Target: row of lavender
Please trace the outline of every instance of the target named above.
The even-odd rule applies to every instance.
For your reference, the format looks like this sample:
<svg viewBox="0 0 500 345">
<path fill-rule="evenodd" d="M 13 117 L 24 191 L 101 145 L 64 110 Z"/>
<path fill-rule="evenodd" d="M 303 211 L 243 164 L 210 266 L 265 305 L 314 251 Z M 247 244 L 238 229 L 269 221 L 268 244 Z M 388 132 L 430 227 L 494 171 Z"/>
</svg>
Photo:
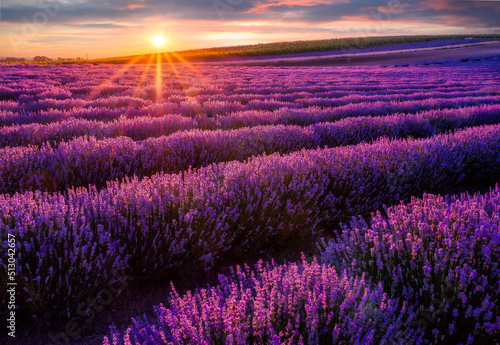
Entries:
<svg viewBox="0 0 500 345">
<path fill-rule="evenodd" d="M 204 95 L 187 91 L 177 85 L 180 94 L 171 95 L 161 98 L 166 101 L 177 104 L 183 104 L 188 101 L 206 106 L 208 110 L 216 110 L 211 103 L 218 101 L 222 98 L 233 106 L 235 110 L 243 110 L 243 107 L 252 101 L 263 101 L 271 99 L 277 101 L 295 103 L 295 106 L 306 106 L 316 102 L 331 102 L 324 105 L 342 105 L 349 101 L 357 103 L 365 101 L 373 101 L 377 96 L 388 101 L 396 99 L 411 100 L 423 99 L 426 95 L 446 98 L 463 96 L 464 94 L 469 93 L 474 96 L 487 95 L 492 91 L 478 82 L 469 84 L 437 85 L 415 85 L 411 87 L 400 85 L 394 85 L 393 88 L 383 89 L 379 86 L 375 87 L 366 86 L 360 89 L 356 87 L 345 89 L 346 85 L 341 89 L 333 85 L 321 87 L 310 85 L 296 91 L 281 88 L 270 88 L 265 84 L 256 90 L 249 87 L 242 88 L 243 93 L 232 90 L 231 94 L 226 90 L 221 90 L 217 93 Z M 131 95 L 122 95 L 114 90 L 108 90 L 110 94 L 102 95 L 102 87 L 96 86 L 91 94 L 86 96 L 76 95 L 66 89 L 40 89 L 41 85 L 35 85 L 38 87 L 31 90 L 1 87 L 0 94 L 2 104 L 0 109 L 14 111 L 34 111 L 46 108 L 50 105 L 56 106 L 60 109 L 71 107 L 97 107 L 108 106 L 121 100 L 127 100 L 137 107 L 142 107 L 153 103 L 152 99 L 145 99 Z M 37 106 L 25 108 L 23 106 L 39 102 Z M 42 101 L 50 99 L 53 104 Z M 125 85 L 120 87 L 128 89 Z M 123 107 L 124 103 L 119 103 Z"/>
<path fill-rule="evenodd" d="M 242 250 L 250 252 L 298 241 L 303 241 L 353 215 L 367 214 L 386 204 L 393 204 L 423 191 L 435 191 L 460 182 L 497 179 L 500 175 L 500 124 L 467 129 L 453 134 L 439 135 L 430 139 L 389 141 L 385 139 L 375 143 L 329 149 L 304 150 L 285 156 L 277 155 L 257 157 L 245 163 L 235 162 L 215 164 L 195 171 L 190 170 L 174 175 L 159 174 L 142 180 L 135 178 L 121 182 L 111 182 L 100 192 L 96 188 L 69 190 L 65 194 L 40 192 L 0 196 L 0 227 L 18 238 L 18 251 L 23 260 L 18 269 L 19 302 L 23 310 L 35 314 L 71 316 L 85 296 L 94 295 L 104 286 L 117 282 L 113 271 L 123 269 L 144 279 L 160 279 L 180 268 L 192 267 L 196 269 L 210 267 L 225 255 L 235 255 Z M 0 277 L 6 277 L 6 265 L 2 264 Z M 6 291 L 6 281 L 2 280 L 2 291 Z"/>
<path fill-rule="evenodd" d="M 430 71 L 422 68 L 401 69 L 331 68 L 290 68 L 285 71 L 272 68 L 259 69 L 259 74 L 250 68 L 213 68 L 195 71 L 189 69 L 165 66 L 161 79 L 157 79 L 155 67 L 141 75 L 143 67 L 82 67 L 78 68 L 62 67 L 12 67 L 0 66 L 0 123 L 4 125 L 53 122 L 75 117 L 108 121 L 123 115 L 128 117 L 155 116 L 174 113 L 193 117 L 200 114 L 210 117 L 248 110 L 274 110 L 282 108 L 301 108 L 314 106 L 331 107 L 354 103 L 422 100 L 428 98 L 454 98 L 455 102 L 460 97 L 485 97 L 498 94 L 498 89 L 492 86 L 499 73 L 493 69 L 477 68 L 472 72 L 465 69 L 438 69 Z M 478 99 L 476 104 L 488 101 Z"/>
<path fill-rule="evenodd" d="M 101 140 L 81 138 L 68 142 L 62 142 L 56 148 L 45 144 L 41 148 L 33 147 L 0 148 L 0 193 L 13 193 L 31 190 L 54 191 L 63 191 L 69 188 L 92 185 L 98 188 L 105 187 L 107 182 L 127 176 L 140 178 L 161 172 L 175 173 L 192 168 L 197 168 L 214 163 L 244 160 L 253 156 L 278 152 L 283 154 L 306 149 L 356 144 L 382 137 L 399 138 L 421 138 L 464 127 L 500 123 L 500 105 L 483 105 L 485 106 L 447 110 L 436 110 L 412 114 L 398 114 L 390 116 L 348 118 L 340 121 L 321 123 L 305 127 L 293 126 L 260 126 L 227 131 L 222 130 L 212 131 L 183 131 L 167 136 L 136 142 L 127 137 Z"/>
<path fill-rule="evenodd" d="M 301 111 L 320 111 L 327 110 L 341 114 L 346 109 L 352 109 L 351 112 L 362 111 L 373 107 L 373 113 L 376 115 L 382 111 L 394 112 L 399 111 L 412 112 L 431 109 L 457 107 L 494 103 L 498 103 L 500 98 L 495 92 L 488 92 L 486 97 L 482 94 L 470 96 L 467 92 L 459 97 L 454 96 L 447 98 L 417 97 L 417 100 L 394 100 L 384 101 L 382 97 L 375 97 L 382 99 L 370 102 L 351 102 L 347 100 L 317 99 L 313 102 L 309 100 L 306 108 L 296 103 L 277 101 L 272 99 L 260 100 L 253 100 L 244 106 L 238 106 L 225 100 L 200 104 L 192 100 L 179 104 L 168 102 L 151 103 L 143 107 L 134 107 L 134 99 L 124 97 L 107 100 L 104 107 L 73 107 L 74 99 L 62 101 L 50 99 L 18 106 L 14 110 L 0 111 L 0 125 L 7 126 L 25 124 L 47 124 L 74 119 L 98 120 L 106 122 L 114 120 L 123 116 L 127 118 L 137 118 L 147 116 L 159 117 L 168 114 L 179 114 L 185 117 L 195 118 L 200 116 L 207 119 L 237 116 L 242 113 L 265 111 L 294 110 Z M 25 111 L 28 108 L 36 108 L 36 110 Z M 338 106 L 331 105 L 338 102 Z"/>
<path fill-rule="evenodd" d="M 79 188 L 56 194 L 30 193 L 0 196 L 0 229 L 17 235 L 22 263 L 18 270 L 21 313 L 38 316 L 71 318 L 81 314 L 79 303 L 117 280 L 114 271 L 122 269 L 143 279 L 161 279 L 182 268 L 209 268 L 225 256 L 244 257 L 240 254 L 306 240 L 353 215 L 364 214 L 423 191 L 435 191 L 459 182 L 497 180 L 500 175 L 499 126 L 490 126 L 424 140 L 388 141 L 334 149 L 305 150 L 286 156 L 275 155 L 253 158 L 245 163 L 224 163 L 173 175 L 158 174 L 140 181 L 140 177 L 160 171 L 175 172 L 220 161 L 239 160 L 265 152 L 288 152 L 325 145 L 344 145 L 385 136 L 402 137 L 423 137 L 451 129 L 498 122 L 498 70 L 483 68 L 466 69 L 322 68 L 216 68 L 204 70 L 173 69 L 164 65 L 160 89 L 155 66 L 141 76 L 143 67 L 45 67 L 36 66 L 0 68 L 0 146 L 40 146 L 48 140 L 53 146 L 1 149 L 0 171 L 10 193 L 27 189 L 62 190 L 70 186 L 93 184 L 89 189 Z M 370 327 L 383 330 L 386 342 L 395 343 L 413 321 L 400 319 L 401 303 L 388 306 L 386 285 L 372 286 L 366 278 L 352 276 L 358 271 L 341 276 L 325 266 L 300 264 L 295 267 L 298 288 L 303 278 L 319 270 L 346 301 L 329 302 L 350 313 L 328 318 L 339 325 L 332 336 L 308 331 L 304 343 L 335 339 L 363 343 L 381 340 L 381 332 L 370 332 Z M 309 318 L 295 330 L 292 321 L 282 331 L 298 343 L 302 330 L 315 328 L 314 308 L 308 304 Z M 251 323 L 260 331 L 246 340 L 269 342 L 267 327 L 261 319 Z M 406 310 L 416 317 L 425 316 L 407 294 Z M 366 324 L 366 314 L 355 311 L 380 304 Z M 107 180 L 135 174 L 133 179 L 111 182 L 101 191 Z M 221 129 L 213 132 L 190 131 L 162 137 L 185 129 Z M 6 268 L 0 267 L 1 284 L 5 287 Z M 68 143 L 63 141 L 94 134 L 98 140 L 80 138 Z M 229 131 L 224 130 L 266 125 L 282 125 Z M 247 329 L 235 320 L 233 329 Z M 296 302 L 308 297 L 303 289 Z M 360 307 L 358 295 L 368 295 Z M 319 123 L 352 117 L 338 123 Z M 126 135 L 143 143 L 124 138 L 108 139 Z"/>
<path fill-rule="evenodd" d="M 79 111 L 56 111 L 42 112 L 35 115 L 11 114 L 0 117 L 0 122 L 6 126 L 0 129 L 0 147 L 11 146 L 40 145 L 48 141 L 53 144 L 81 136 L 93 136 L 99 139 L 127 136 L 135 140 L 139 140 L 166 135 L 182 130 L 197 129 L 230 129 L 268 125 L 294 125 L 305 126 L 321 122 L 332 122 L 349 117 L 372 116 L 382 116 L 399 112 L 408 113 L 430 110 L 476 106 L 484 104 L 500 104 L 500 96 L 490 96 L 486 97 L 466 97 L 447 99 L 433 98 L 417 101 L 359 103 L 330 108 L 311 107 L 303 109 L 291 109 L 286 107 L 273 111 L 243 111 L 209 117 L 203 113 L 188 117 L 185 112 L 181 115 L 172 115 L 183 109 L 172 108 L 168 105 L 160 103 L 149 109 L 124 111 L 120 109 L 105 108 L 97 109 L 92 108 Z M 25 122 L 29 124 L 19 125 L 11 125 Z"/>
<path fill-rule="evenodd" d="M 254 270 L 238 268 L 231 276 L 219 276 L 220 284 L 180 296 L 174 289 L 167 304 L 155 307 L 156 317 L 135 319 L 132 325 L 122 332 L 113 327 L 110 337 L 104 337 L 103 345 L 164 344 L 357 344 L 416 344 L 429 342 L 433 344 L 473 344 L 479 335 L 500 332 L 500 317 L 498 313 L 500 302 L 500 191 L 497 187 L 488 194 L 448 198 L 427 195 L 408 204 L 389 208 L 385 218 L 378 212 L 368 225 L 360 218 L 344 228 L 342 235 L 323 249 L 321 266 L 317 261 L 265 266 L 260 262 Z"/>
<path fill-rule="evenodd" d="M 210 96 L 214 95 L 235 96 L 241 94 L 277 94 L 329 92 L 333 90 L 365 92 L 376 91 L 380 92 L 396 90 L 446 89 L 466 87 L 472 90 L 481 85 L 484 81 L 498 77 L 498 71 L 490 68 L 476 68 L 472 71 L 468 68 L 444 69 L 430 69 L 421 67 L 376 69 L 363 67 L 351 67 L 347 68 L 331 67 L 320 68 L 312 67 L 277 69 L 272 67 L 255 69 L 250 67 L 209 67 L 197 66 L 196 70 L 184 67 L 163 65 L 159 75 L 157 69 L 142 65 L 118 66 L 109 66 L 101 65 L 97 67 L 83 66 L 74 68 L 70 66 L 0 66 L 0 100 L 16 100 L 21 96 L 34 97 L 38 99 L 51 98 L 62 99 L 71 98 L 85 98 L 89 95 L 99 95 L 99 97 L 120 96 L 128 96 L 149 99 L 148 93 L 154 92 L 158 77 L 162 78 L 163 92 L 165 96 Z"/>
<path fill-rule="evenodd" d="M 286 90 L 282 88 L 276 89 L 269 89 L 263 86 L 256 90 L 243 89 L 245 93 L 234 92 L 230 94 L 222 89 L 220 93 L 205 95 L 191 94 L 187 91 L 181 91 L 182 94 L 163 97 L 161 100 L 176 104 L 196 104 L 204 106 L 209 112 L 218 110 L 216 102 L 223 98 L 232 108 L 228 110 L 244 110 L 245 106 L 256 107 L 259 101 L 273 100 L 277 102 L 285 102 L 295 106 L 325 105 L 336 106 L 346 104 L 350 101 L 355 103 L 371 101 L 378 99 L 389 101 L 397 99 L 408 100 L 414 100 L 423 99 L 427 96 L 448 98 L 464 96 L 465 93 L 474 96 L 489 95 L 493 91 L 478 82 L 471 85 L 454 85 L 446 87 L 439 85 L 431 85 L 426 87 L 422 85 L 412 87 L 398 86 L 394 89 L 387 89 L 366 87 L 359 90 L 347 89 L 339 90 L 333 86 L 319 88 L 311 86 L 295 91 Z M 0 109 L 6 111 L 18 111 L 33 112 L 47 109 L 51 107 L 58 109 L 100 107 L 116 105 L 123 107 L 130 103 L 130 106 L 139 107 L 149 106 L 157 101 L 155 84 L 153 91 L 152 86 L 146 87 L 155 98 L 151 99 L 145 99 L 131 95 L 118 95 L 111 92 L 107 95 L 102 95 L 102 91 L 97 85 L 94 94 L 84 96 L 74 95 L 68 91 L 64 93 L 58 89 L 51 89 L 46 91 L 37 89 L 29 90 L 0 88 L 0 97 L 3 93 Z"/>
<path fill-rule="evenodd" d="M 192 112 L 204 112 L 208 115 L 247 110 L 278 108 L 284 106 L 291 108 L 298 108 L 314 106 L 331 107 L 354 103 L 381 101 L 387 102 L 392 101 L 422 100 L 428 98 L 455 98 L 467 96 L 472 97 L 490 96 L 493 91 L 485 88 L 479 90 L 475 88 L 464 88 L 442 91 L 418 89 L 370 92 L 369 96 L 361 94 L 357 91 L 335 91 L 315 93 L 304 91 L 297 93 L 247 94 L 241 95 L 193 96 L 172 96 L 162 101 L 169 104 L 175 109 L 181 112 L 187 108 Z M 23 94 L 15 101 L 1 101 L 0 110 L 7 112 L 22 112 L 26 114 L 33 114 L 50 109 L 60 110 L 96 108 L 108 107 L 117 108 L 132 107 L 136 109 L 149 108 L 156 103 L 150 100 L 146 101 L 132 96 L 111 96 L 95 99 L 81 99 L 76 97 L 58 98 L 35 96 L 28 96 Z"/>
</svg>

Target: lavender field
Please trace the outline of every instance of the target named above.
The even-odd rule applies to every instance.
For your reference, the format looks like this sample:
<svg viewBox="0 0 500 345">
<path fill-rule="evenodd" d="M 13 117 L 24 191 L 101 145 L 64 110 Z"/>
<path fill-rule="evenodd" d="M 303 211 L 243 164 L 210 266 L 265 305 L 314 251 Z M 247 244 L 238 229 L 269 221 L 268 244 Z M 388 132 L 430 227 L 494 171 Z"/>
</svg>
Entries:
<svg viewBox="0 0 500 345">
<path fill-rule="evenodd" d="M 46 343 L 68 344 L 90 334 L 71 334 L 63 325 L 73 319 L 77 323 L 96 311 L 95 306 L 81 303 L 93 295 L 104 301 L 103 289 L 123 285 L 122 271 L 133 278 L 135 286 L 164 283 L 164 300 L 145 315 L 132 315 L 128 326 L 116 325 L 98 341 L 103 344 L 466 344 L 500 342 L 500 192 L 496 184 L 500 179 L 500 66 L 465 63 L 451 67 L 417 65 L 406 67 L 252 67 L 154 63 L 146 65 L 0 65 L 0 225 L 3 245 L 0 256 L 8 258 L 11 240 L 15 237 L 16 277 L 11 279 L 7 260 L 0 261 L 1 322 L 9 318 L 9 283 L 16 281 L 17 318 L 47 330 Z M 179 292 L 169 281 L 184 272 L 211 272 L 227 261 L 238 263 L 229 274 L 221 274 L 217 285 L 195 284 L 196 290 Z M 260 261 L 254 268 L 247 261 L 283 248 L 304 246 L 303 260 L 281 263 Z M 443 195 L 469 189 L 486 191 L 481 194 Z"/>
</svg>

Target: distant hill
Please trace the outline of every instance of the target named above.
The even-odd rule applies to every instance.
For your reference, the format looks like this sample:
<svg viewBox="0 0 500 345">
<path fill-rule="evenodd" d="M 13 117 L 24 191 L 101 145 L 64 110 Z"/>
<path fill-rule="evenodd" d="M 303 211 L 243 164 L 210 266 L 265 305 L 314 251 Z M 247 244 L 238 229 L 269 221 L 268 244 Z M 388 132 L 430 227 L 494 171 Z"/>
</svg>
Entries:
<svg viewBox="0 0 500 345">
<path fill-rule="evenodd" d="M 460 39 L 464 40 L 469 39 L 500 39 L 500 34 L 490 34 L 486 35 L 444 35 L 422 36 L 400 36 L 378 37 L 361 37 L 318 40 L 271 43 L 251 45 L 247 45 L 187 50 L 171 52 L 166 52 L 173 62 L 179 62 L 183 60 L 192 61 L 196 61 L 265 56 L 332 51 L 339 51 L 375 47 L 394 44 L 413 43 L 440 40 Z M 107 58 L 91 60 L 87 62 L 118 64 L 127 63 L 131 61 L 135 63 L 148 63 L 158 54 L 149 54 Z"/>
<path fill-rule="evenodd" d="M 165 52 L 172 62 L 193 61 L 206 61 L 264 56 L 274 56 L 290 54 L 317 53 L 332 51 L 345 51 L 355 49 L 371 48 L 390 45 L 426 42 L 440 40 L 468 40 L 473 39 L 500 40 L 500 34 L 469 35 L 440 35 L 365 37 L 358 37 L 303 41 L 284 42 L 209 48 Z M 156 57 L 157 53 L 149 54 L 105 58 L 89 60 L 81 58 L 72 59 L 68 58 L 49 59 L 49 58 L 31 60 L 22 58 L 0 58 L 0 63 L 40 63 L 44 64 L 56 62 L 65 64 L 100 63 L 114 64 L 137 63 L 150 63 Z"/>
</svg>

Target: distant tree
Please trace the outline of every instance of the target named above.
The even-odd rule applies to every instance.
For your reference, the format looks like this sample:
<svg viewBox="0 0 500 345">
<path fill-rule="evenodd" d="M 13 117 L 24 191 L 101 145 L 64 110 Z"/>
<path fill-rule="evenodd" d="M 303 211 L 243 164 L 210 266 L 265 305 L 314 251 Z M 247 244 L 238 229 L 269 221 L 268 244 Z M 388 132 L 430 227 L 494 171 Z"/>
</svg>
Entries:
<svg viewBox="0 0 500 345">
<path fill-rule="evenodd" d="M 24 62 L 25 60 L 25 58 L 18 58 L 12 57 L 8 57 L 4 59 L 0 59 L 0 62 Z"/>
<path fill-rule="evenodd" d="M 53 60 L 45 56 L 35 56 L 33 59 L 34 62 L 49 62 Z"/>
</svg>

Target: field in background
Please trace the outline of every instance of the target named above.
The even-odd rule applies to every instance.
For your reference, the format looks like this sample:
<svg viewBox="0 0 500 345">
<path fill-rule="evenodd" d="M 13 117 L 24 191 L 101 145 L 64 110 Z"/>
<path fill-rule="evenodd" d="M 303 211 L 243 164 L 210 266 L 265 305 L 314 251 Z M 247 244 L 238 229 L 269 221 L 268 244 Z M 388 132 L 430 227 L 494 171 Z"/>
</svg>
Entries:
<svg viewBox="0 0 500 345">
<path fill-rule="evenodd" d="M 281 56 L 291 56 L 307 54 L 312 56 L 327 52 L 373 51 L 379 48 L 384 50 L 403 49 L 414 49 L 429 46 L 450 45 L 477 42 L 488 40 L 500 40 L 500 35 L 495 34 L 487 35 L 445 35 L 368 37 L 344 38 L 320 40 L 285 42 L 210 48 L 168 52 L 168 57 L 171 62 L 200 61 L 208 61 L 226 59 L 255 58 L 265 59 L 266 57 Z M 87 63 L 102 64 L 150 63 L 156 60 L 156 53 L 149 54 L 119 57 L 74 61 L 64 61 L 63 64 L 82 64 Z M 59 63 L 55 62 L 39 62 L 36 64 L 46 64 Z M 25 63 L 34 63 L 30 61 Z"/>
</svg>

